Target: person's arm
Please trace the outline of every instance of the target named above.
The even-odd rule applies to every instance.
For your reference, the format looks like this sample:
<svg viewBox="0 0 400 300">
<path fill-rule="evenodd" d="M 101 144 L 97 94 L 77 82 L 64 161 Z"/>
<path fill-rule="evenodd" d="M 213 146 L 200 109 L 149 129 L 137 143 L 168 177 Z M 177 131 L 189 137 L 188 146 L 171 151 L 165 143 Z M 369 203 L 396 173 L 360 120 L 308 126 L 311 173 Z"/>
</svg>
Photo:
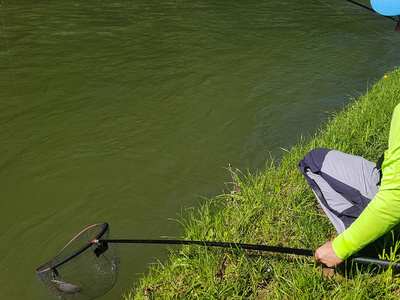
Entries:
<svg viewBox="0 0 400 300">
<path fill-rule="evenodd" d="M 342 259 L 346 259 L 347 258 L 367 245 L 377 239 L 399 223 L 400 219 L 400 176 L 396 176 L 393 180 L 394 181 L 390 186 L 397 185 L 397 188 L 384 189 L 383 191 L 380 190 L 371 202 L 353 224 L 346 230 L 336 238 L 333 241 L 333 249 L 337 256 Z M 395 165 L 400 165 L 397 161 Z"/>
</svg>

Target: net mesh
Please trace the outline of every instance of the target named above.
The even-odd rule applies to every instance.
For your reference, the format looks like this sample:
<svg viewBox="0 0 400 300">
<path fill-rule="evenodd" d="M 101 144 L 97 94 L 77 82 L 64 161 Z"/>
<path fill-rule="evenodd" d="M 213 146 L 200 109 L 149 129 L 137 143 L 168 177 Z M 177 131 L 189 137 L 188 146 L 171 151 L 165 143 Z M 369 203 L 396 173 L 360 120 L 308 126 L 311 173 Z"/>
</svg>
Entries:
<svg viewBox="0 0 400 300">
<path fill-rule="evenodd" d="M 119 252 L 116 244 L 109 244 L 100 246 L 103 250 L 98 252 L 99 246 L 91 242 L 95 239 L 110 239 L 109 227 L 107 223 L 100 223 L 87 227 L 78 234 L 67 244 L 50 260 L 36 270 L 36 274 L 39 280 L 43 285 L 47 286 L 53 296 L 57 299 L 94 299 L 103 295 L 113 288 L 117 281 L 119 262 Z"/>
</svg>

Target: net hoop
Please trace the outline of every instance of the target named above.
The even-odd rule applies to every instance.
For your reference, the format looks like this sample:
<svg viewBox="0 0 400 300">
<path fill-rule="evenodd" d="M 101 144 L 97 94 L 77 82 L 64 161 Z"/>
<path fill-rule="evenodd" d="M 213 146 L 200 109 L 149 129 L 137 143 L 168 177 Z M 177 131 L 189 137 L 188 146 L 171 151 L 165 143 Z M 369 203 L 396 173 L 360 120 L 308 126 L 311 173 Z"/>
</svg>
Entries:
<svg viewBox="0 0 400 300">
<path fill-rule="evenodd" d="M 101 231 L 95 238 L 96 239 L 100 239 L 107 231 L 109 227 L 108 222 L 103 222 L 105 223 L 97 223 L 90 226 L 84 229 L 80 232 L 72 239 L 60 250 L 58 252 L 54 257 L 44 264 L 35 270 L 35 273 L 38 274 L 44 273 L 50 271 L 50 270 L 54 270 L 58 267 L 66 263 L 72 259 L 76 257 L 92 246 L 93 245 L 92 241 L 84 246 L 71 255 L 56 263 L 52 265 L 51 264 L 52 261 L 57 260 L 57 258 L 72 242 L 76 240 L 78 236 L 79 236 L 86 231 L 89 230 L 94 227 L 101 226 L 102 226 L 102 230 Z"/>
</svg>

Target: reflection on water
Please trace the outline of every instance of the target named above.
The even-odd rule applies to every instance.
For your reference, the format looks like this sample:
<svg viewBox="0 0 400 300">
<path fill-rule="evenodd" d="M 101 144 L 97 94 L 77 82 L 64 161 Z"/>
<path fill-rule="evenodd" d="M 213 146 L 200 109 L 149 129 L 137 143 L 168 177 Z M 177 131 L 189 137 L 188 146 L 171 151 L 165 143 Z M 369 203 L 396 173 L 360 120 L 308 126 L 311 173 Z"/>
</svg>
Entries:
<svg viewBox="0 0 400 300">
<path fill-rule="evenodd" d="M 320 1 L 305 1 L 295 7 L 293 1 L 180 1 L 124 2 L 91 0 L 87 1 L 21 1 L 16 2 L 4 1 L 0 9 L 4 26 L 0 25 L 1 135 L 0 180 L 2 240 L 0 262 L 3 267 L 0 277 L 2 284 L 1 299 L 43 299 L 44 290 L 38 285 L 32 271 L 49 259 L 78 232 L 90 224 L 106 221 L 110 223 L 112 234 L 119 238 L 157 238 L 180 235 L 181 229 L 177 221 L 182 208 L 199 204 L 202 196 L 209 197 L 221 193 L 229 180 L 228 163 L 244 171 L 262 169 L 269 154 L 280 155 L 280 147 L 290 147 L 303 135 L 313 132 L 332 110 L 341 108 L 349 98 L 365 92 L 374 81 L 396 65 L 400 57 L 397 45 L 400 36 L 393 34 L 392 22 L 343 1 L 334 10 Z M 140 272 L 146 272 L 148 264 L 165 258 L 166 246 L 122 245 L 121 250 L 121 269 L 119 283 L 104 299 L 114 299 L 127 290 Z"/>
</svg>

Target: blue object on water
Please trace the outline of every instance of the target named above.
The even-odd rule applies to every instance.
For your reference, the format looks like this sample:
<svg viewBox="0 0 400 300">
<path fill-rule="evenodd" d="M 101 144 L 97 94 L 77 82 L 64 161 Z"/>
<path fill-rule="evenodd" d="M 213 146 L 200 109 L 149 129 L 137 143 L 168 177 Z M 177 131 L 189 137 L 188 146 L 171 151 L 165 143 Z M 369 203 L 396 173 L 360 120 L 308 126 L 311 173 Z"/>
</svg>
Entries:
<svg viewBox="0 0 400 300">
<path fill-rule="evenodd" d="M 395 16 L 400 15 L 400 0 L 370 0 L 371 5 L 374 10 L 378 13 L 382 15 L 389 16 Z"/>
</svg>

